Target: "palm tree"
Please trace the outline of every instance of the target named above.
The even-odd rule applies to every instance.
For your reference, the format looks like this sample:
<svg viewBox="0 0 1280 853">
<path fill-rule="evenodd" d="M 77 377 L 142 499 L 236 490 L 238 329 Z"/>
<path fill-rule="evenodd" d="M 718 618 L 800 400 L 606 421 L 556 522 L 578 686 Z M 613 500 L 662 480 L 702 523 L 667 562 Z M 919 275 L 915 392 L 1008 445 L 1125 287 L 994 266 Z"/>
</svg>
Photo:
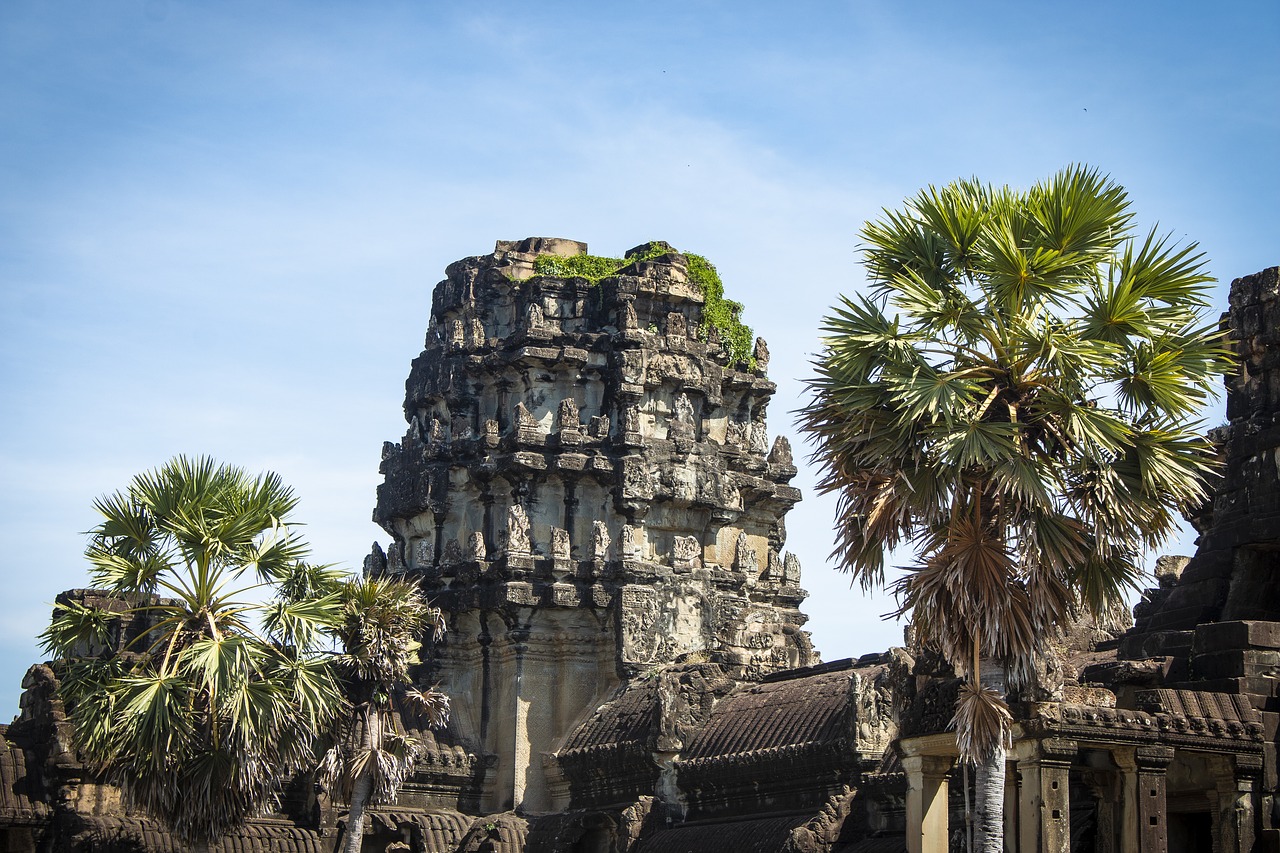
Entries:
<svg viewBox="0 0 1280 853">
<path fill-rule="evenodd" d="M 158 469 L 135 476 L 129 487 L 94 502 L 103 519 L 92 531 L 87 553 L 93 583 L 127 605 L 124 617 L 144 620 L 151 628 L 116 652 L 109 641 L 121 614 L 74 603 L 60 605 L 41 639 L 45 649 L 55 656 L 80 755 L 90 769 L 121 788 L 123 803 L 159 820 L 192 849 L 206 850 L 212 841 L 275 804 L 279 778 L 311 765 L 315 735 L 329 726 L 342 701 L 327 660 L 316 648 L 320 628 L 337 618 L 337 596 L 291 596 L 289 589 L 315 585 L 331 573 L 303 562 L 308 548 L 284 523 L 298 500 L 274 473 L 251 478 L 244 471 L 203 458 L 177 457 Z M 275 599 L 265 604 L 240 600 L 241 594 L 256 588 L 259 601 L 274 591 Z"/>
<path fill-rule="evenodd" d="M 1011 716 L 1003 698 L 1005 683 L 1025 682 L 1053 626 L 1083 609 L 1099 615 L 1116 606 L 1141 574 L 1140 557 L 1176 529 L 1176 513 L 1202 501 L 1212 448 L 1189 420 L 1207 399 L 1227 361 L 1216 325 L 1204 323 L 1208 277 L 1194 244 L 1180 248 L 1154 231 L 1137 238 L 1125 190 L 1090 168 L 1074 166 L 1024 192 L 965 180 L 926 190 L 862 228 L 864 260 L 873 294 L 844 299 L 825 322 L 826 338 L 810 386 L 813 403 L 799 414 L 824 473 L 819 489 L 838 494 L 836 558 L 866 589 L 886 584 L 886 551 L 910 542 L 915 559 L 891 585 L 921 644 L 940 652 L 966 680 L 953 720 L 961 756 L 979 765 L 978 828 L 982 851 L 1001 851 L 1004 762 Z"/>
<path fill-rule="evenodd" d="M 397 579 L 368 577 L 346 583 L 341 587 L 342 619 L 331 631 L 343 649 L 335 659 L 351 713 L 339 723 L 336 744 L 326 753 L 321 766 L 321 776 L 340 801 L 350 804 L 343 853 L 360 853 L 368 804 L 393 802 L 421 752 L 424 744 L 403 730 L 402 715 L 408 713 L 436 728 L 448 722 L 449 698 L 434 690 L 421 691 L 411 685 L 409 668 L 416 663 L 424 633 L 438 641 L 445 629 L 441 612 L 429 606 L 416 585 Z"/>
</svg>

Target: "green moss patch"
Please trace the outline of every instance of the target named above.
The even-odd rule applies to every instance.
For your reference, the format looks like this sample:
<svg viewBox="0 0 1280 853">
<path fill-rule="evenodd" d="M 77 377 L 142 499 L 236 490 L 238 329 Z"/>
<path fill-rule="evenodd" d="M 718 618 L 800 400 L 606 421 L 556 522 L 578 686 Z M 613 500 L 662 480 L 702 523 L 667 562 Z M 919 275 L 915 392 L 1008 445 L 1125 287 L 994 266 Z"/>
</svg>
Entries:
<svg viewBox="0 0 1280 853">
<path fill-rule="evenodd" d="M 743 304 L 725 298 L 723 283 L 715 267 L 705 257 L 690 253 L 683 253 L 687 260 L 689 280 L 698 287 L 704 298 L 703 325 L 699 332 L 701 339 L 706 340 L 708 329 L 715 328 L 718 332 L 723 346 L 734 362 L 743 361 L 754 367 L 753 343 L 754 339 L 752 330 L 740 321 Z M 564 278 L 582 277 L 594 284 L 633 263 L 649 260 L 673 250 L 663 243 L 651 242 L 641 251 L 625 259 L 582 254 L 570 257 L 539 255 L 533 263 L 536 274 Z"/>
</svg>

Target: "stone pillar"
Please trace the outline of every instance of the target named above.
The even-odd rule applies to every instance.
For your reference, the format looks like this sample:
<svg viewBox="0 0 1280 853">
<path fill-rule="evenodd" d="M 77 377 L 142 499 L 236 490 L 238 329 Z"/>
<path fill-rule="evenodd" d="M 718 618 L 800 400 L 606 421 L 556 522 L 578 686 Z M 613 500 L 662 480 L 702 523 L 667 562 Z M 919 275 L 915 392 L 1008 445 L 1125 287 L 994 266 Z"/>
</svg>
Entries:
<svg viewBox="0 0 1280 853">
<path fill-rule="evenodd" d="M 1137 808 L 1138 787 L 1137 778 L 1137 766 L 1133 747 L 1112 747 L 1109 752 L 1119 771 L 1117 831 L 1120 853 L 1140 853 L 1138 846 L 1139 830 Z"/>
<path fill-rule="evenodd" d="M 1160 745 L 1138 746 L 1134 752 L 1136 783 L 1136 822 L 1137 836 L 1135 849 L 1142 851 L 1162 851 L 1167 849 L 1166 773 L 1175 753 L 1174 748 Z M 1126 839 L 1126 851 L 1130 847 Z"/>
<path fill-rule="evenodd" d="M 908 780 L 906 808 L 907 853 L 948 853 L 948 776 L 954 763 L 952 757 L 929 755 L 908 755 L 901 760 Z"/>
<path fill-rule="evenodd" d="M 1078 750 L 1077 742 L 1055 738 L 1019 742 L 1015 746 L 1022 783 L 1017 811 L 1019 850 L 1040 853 L 1070 853 L 1069 770 Z"/>
<path fill-rule="evenodd" d="M 1231 757 L 1221 756 L 1222 761 L 1215 774 L 1215 786 L 1210 799 L 1215 802 L 1215 807 L 1211 813 L 1214 851 L 1247 851 L 1253 848 L 1255 836 L 1255 824 L 1254 783 L 1261 771 L 1261 756 L 1239 755 Z"/>
</svg>

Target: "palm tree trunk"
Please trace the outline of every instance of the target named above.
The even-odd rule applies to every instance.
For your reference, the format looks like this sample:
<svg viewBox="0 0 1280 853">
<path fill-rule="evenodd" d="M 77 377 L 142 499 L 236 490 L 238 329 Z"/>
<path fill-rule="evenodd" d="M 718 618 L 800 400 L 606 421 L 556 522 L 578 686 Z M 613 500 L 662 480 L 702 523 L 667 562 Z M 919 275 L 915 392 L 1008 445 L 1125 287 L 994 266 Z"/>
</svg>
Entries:
<svg viewBox="0 0 1280 853">
<path fill-rule="evenodd" d="M 975 818 L 977 842 L 976 847 L 977 853 L 1004 853 L 1004 806 L 1007 752 L 1003 740 L 991 755 L 977 767 L 975 781 Z M 984 660 L 981 669 L 981 681 L 984 686 L 995 690 L 1003 697 L 1006 691 L 1004 668 L 992 660 Z"/>
<path fill-rule="evenodd" d="M 363 841 L 365 814 L 373 789 L 373 770 L 367 766 L 354 781 L 347 821 L 346 835 L 343 841 L 343 853 L 360 853 Z M 363 714 L 360 752 L 366 755 L 381 746 L 381 719 L 377 710 L 366 705 Z"/>
<path fill-rule="evenodd" d="M 353 783 L 352 798 L 347 819 L 346 832 L 343 843 L 343 853 L 360 853 L 363 839 L 366 807 L 372 791 L 372 774 L 366 771 Z"/>
</svg>

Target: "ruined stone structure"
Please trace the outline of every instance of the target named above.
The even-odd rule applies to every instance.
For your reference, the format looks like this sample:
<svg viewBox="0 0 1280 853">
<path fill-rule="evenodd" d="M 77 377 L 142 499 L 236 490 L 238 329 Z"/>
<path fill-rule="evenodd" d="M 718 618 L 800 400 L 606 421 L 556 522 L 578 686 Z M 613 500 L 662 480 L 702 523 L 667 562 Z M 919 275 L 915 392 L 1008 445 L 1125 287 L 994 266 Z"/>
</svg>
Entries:
<svg viewBox="0 0 1280 853">
<path fill-rule="evenodd" d="M 544 758 L 625 680 L 691 655 L 715 655 L 745 680 L 815 661 L 797 606 L 803 599 L 796 558 L 783 555 L 783 515 L 801 496 L 787 484 L 796 472 L 786 438 L 768 442 L 764 415 L 773 388 L 762 365 L 733 364 L 715 339 L 701 340 L 703 294 L 688 279 L 683 255 L 669 250 L 596 283 L 534 274 L 536 255 L 581 255 L 587 246 L 569 240 L 536 239 L 499 243 L 492 255 L 454 262 L 435 291 L 426 344 L 406 383 L 407 432 L 399 444 L 385 445 L 375 519 L 394 536 L 384 570 L 416 576 L 449 618 L 448 641 L 436 656 L 433 676 L 454 699 L 456 735 L 479 750 L 490 770 L 481 784 L 480 809 L 542 812 L 565 805 Z"/>
<path fill-rule="evenodd" d="M 949 721 L 959 681 L 927 651 L 907 648 L 820 664 L 803 629 L 798 564 L 784 553 L 783 515 L 799 500 L 786 439 L 768 440 L 764 416 L 771 392 L 763 343 L 753 364 L 732 361 L 702 320 L 703 294 L 689 282 L 685 256 L 652 243 L 600 282 L 535 274 L 537 255 L 576 256 L 584 244 L 533 238 L 454 263 L 435 292 L 427 341 L 406 383 L 406 436 L 385 448 L 375 517 L 393 539 L 368 557 L 366 571 L 416 577 L 448 615 L 449 635 L 419 677 L 453 696 L 455 716 L 447 732 L 419 731 L 428 752 L 396 805 L 374 809 L 364 839 L 365 851 L 608 853 L 957 851 L 963 849 L 964 800 Z M 1036 682 L 1011 698 L 1017 719 L 1005 801 L 1008 851 L 1280 851 L 1276 747 L 1280 716 L 1280 587 L 1274 558 L 1280 544 L 1280 268 L 1234 282 L 1227 325 L 1242 362 L 1239 374 L 1228 378 L 1230 423 L 1217 433 L 1226 464 L 1213 501 L 1196 520 L 1202 540 L 1194 558 L 1163 558 L 1131 624 L 1065 625 Z M 0 850 L 174 850 L 173 841 L 148 820 L 119 814 L 117 793 L 83 773 L 67 731 L 54 670 L 42 664 L 28 674 L 21 715 L 5 732 L 0 758 Z M 220 843 L 222 850 L 328 851 L 342 838 L 345 817 L 308 779 L 297 779 L 285 791 L 281 812 Z"/>
</svg>

